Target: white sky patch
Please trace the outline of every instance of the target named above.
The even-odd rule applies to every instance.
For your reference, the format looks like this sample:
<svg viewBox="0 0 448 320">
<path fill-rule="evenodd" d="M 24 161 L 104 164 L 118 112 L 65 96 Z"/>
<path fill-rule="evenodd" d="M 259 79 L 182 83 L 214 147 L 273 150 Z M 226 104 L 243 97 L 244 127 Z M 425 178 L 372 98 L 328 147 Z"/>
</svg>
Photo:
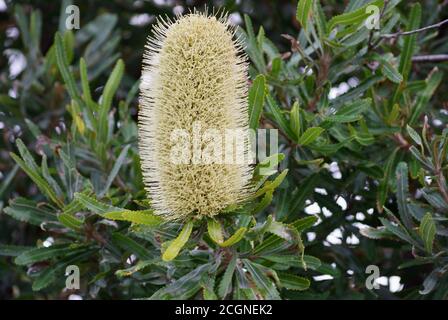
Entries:
<svg viewBox="0 0 448 320">
<path fill-rule="evenodd" d="M 329 92 L 328 97 L 331 101 L 341 95 L 346 94 L 344 93 L 348 92 L 351 87 L 348 83 L 344 82 L 341 82 L 338 86 L 334 87 L 331 88 Z M 352 83 L 354 83 L 353 80 Z"/>
<path fill-rule="evenodd" d="M 154 16 L 152 16 L 146 13 L 142 13 L 144 14 L 139 14 L 133 15 L 130 19 L 129 24 L 135 26 L 143 26 L 147 25 L 153 21 L 154 20 Z"/>
<path fill-rule="evenodd" d="M 360 222 L 356 222 L 352 224 L 353 226 L 358 228 L 359 229 L 368 228 L 369 226 Z"/>
<path fill-rule="evenodd" d="M 349 245 L 358 245 L 360 242 L 359 238 L 355 235 L 353 234 L 348 237 L 347 236 L 346 243 Z"/>
<path fill-rule="evenodd" d="M 3 12 L 7 10 L 7 6 L 4 0 L 0 0 L 0 12 Z"/>
<path fill-rule="evenodd" d="M 17 39 L 19 37 L 20 33 L 19 29 L 15 27 L 9 27 L 8 29 L 7 27 L 6 33 L 7 37 L 13 39 Z"/>
<path fill-rule="evenodd" d="M 348 78 L 350 79 L 347 81 L 349 86 L 352 88 L 356 87 L 358 86 L 360 82 L 358 78 L 354 77 L 350 77 L 352 78 Z"/>
<path fill-rule="evenodd" d="M 27 65 L 27 62 L 25 57 L 20 51 L 12 49 L 5 49 L 4 53 L 8 59 L 9 67 L 9 72 L 10 78 L 15 78 L 24 70 Z"/>
<path fill-rule="evenodd" d="M 367 211 L 368 214 L 371 215 L 373 214 L 374 210 L 373 208 L 369 208 Z"/>
<path fill-rule="evenodd" d="M 242 22 L 243 21 L 241 16 L 238 12 L 234 12 L 229 15 L 229 20 L 230 24 L 235 25 L 240 25 Z"/>
<path fill-rule="evenodd" d="M 342 232 L 340 228 L 337 228 L 331 232 L 326 238 L 326 241 L 331 244 L 336 245 L 342 244 Z"/>
<path fill-rule="evenodd" d="M 314 241 L 316 238 L 316 233 L 314 232 L 308 232 L 307 234 L 306 232 L 307 240 L 310 242 Z"/>
<path fill-rule="evenodd" d="M 321 188 L 316 188 L 313 190 L 317 193 L 324 195 L 328 195 L 327 191 L 325 190 L 327 189 Z"/>
<path fill-rule="evenodd" d="M 443 123 L 440 119 L 435 119 L 432 121 L 433 125 L 438 127 L 444 124 Z"/>
<path fill-rule="evenodd" d="M 325 207 L 322 208 L 322 213 L 323 213 L 325 217 L 330 217 L 334 214 L 332 212 Z"/>
<path fill-rule="evenodd" d="M 347 208 L 347 203 L 345 199 L 343 197 L 339 196 L 336 200 L 336 203 L 340 206 L 343 211 L 345 211 Z"/>
<path fill-rule="evenodd" d="M 75 294 L 71 294 L 70 296 L 69 294 L 68 300 L 83 300 L 83 298 L 79 295 Z"/>
<path fill-rule="evenodd" d="M 362 212 L 358 212 L 357 214 L 356 212 L 356 219 L 360 221 L 361 221 L 365 220 L 365 216 Z"/>
<path fill-rule="evenodd" d="M 321 281 L 330 280 L 334 279 L 334 277 L 330 275 L 326 274 L 328 275 L 325 275 L 313 276 L 313 279 L 318 282 Z"/>
<path fill-rule="evenodd" d="M 173 14 L 178 15 L 179 15 L 183 14 L 184 10 L 185 10 L 183 6 L 179 5 L 175 5 L 177 6 L 173 7 Z"/>
<path fill-rule="evenodd" d="M 375 278 L 375 282 L 382 286 L 388 286 L 388 280 L 389 280 L 386 276 L 382 276 L 380 277 L 376 279 Z"/>
<path fill-rule="evenodd" d="M 54 239 L 53 237 L 49 237 L 43 242 L 43 246 L 45 247 L 49 247 L 53 245 L 54 243 Z"/>
<path fill-rule="evenodd" d="M 137 257 L 133 254 L 131 254 L 126 261 L 127 264 L 132 265 L 137 259 Z"/>
<path fill-rule="evenodd" d="M 175 1 L 172 0 L 153 0 L 154 4 L 155 4 L 159 6 L 170 6 L 174 4 L 173 2 Z"/>
<path fill-rule="evenodd" d="M 404 285 L 400 283 L 401 277 L 397 276 L 393 276 L 389 277 L 389 290 L 394 293 L 394 292 L 398 292 L 402 290 L 404 287 Z"/>
<path fill-rule="evenodd" d="M 304 209 L 307 214 L 311 215 L 316 214 L 321 212 L 321 208 L 320 207 L 317 203 L 318 202 L 314 202 L 314 203 L 308 206 Z"/>
<path fill-rule="evenodd" d="M 328 170 L 329 170 L 331 174 L 334 179 L 340 179 L 342 178 L 342 174 L 341 173 L 338 165 L 337 162 L 333 162 L 328 166 Z"/>
</svg>

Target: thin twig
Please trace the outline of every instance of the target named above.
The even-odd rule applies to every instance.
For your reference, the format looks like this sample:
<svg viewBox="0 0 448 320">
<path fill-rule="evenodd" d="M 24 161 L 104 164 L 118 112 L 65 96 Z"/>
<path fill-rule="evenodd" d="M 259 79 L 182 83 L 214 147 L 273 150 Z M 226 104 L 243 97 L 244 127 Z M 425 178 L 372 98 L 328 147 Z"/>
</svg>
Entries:
<svg viewBox="0 0 448 320">
<path fill-rule="evenodd" d="M 431 29 L 438 28 L 447 23 L 448 23 L 448 19 L 446 19 L 444 20 L 439 22 L 435 24 L 431 25 L 421 28 L 409 31 L 403 32 L 398 32 L 390 34 L 384 34 L 380 35 L 380 37 L 385 38 L 395 38 L 399 36 L 411 35 L 417 33 L 426 31 Z"/>
<path fill-rule="evenodd" d="M 435 62 L 448 61 L 448 54 L 435 54 L 431 55 L 421 55 L 412 57 L 412 61 L 415 62 Z"/>
</svg>

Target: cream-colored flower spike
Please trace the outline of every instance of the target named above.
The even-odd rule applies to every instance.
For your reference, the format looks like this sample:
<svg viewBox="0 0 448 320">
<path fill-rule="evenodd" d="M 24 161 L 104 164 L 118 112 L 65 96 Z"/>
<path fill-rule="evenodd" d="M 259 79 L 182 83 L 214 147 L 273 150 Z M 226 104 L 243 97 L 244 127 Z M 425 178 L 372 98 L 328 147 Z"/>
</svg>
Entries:
<svg viewBox="0 0 448 320">
<path fill-rule="evenodd" d="M 247 63 L 239 40 L 234 40 L 234 30 L 229 24 L 226 16 L 217 17 L 207 14 L 194 12 L 171 21 L 160 20 L 154 28 L 154 37 L 148 39 L 144 56 L 140 98 L 139 121 L 139 145 L 142 169 L 145 186 L 151 198 L 155 213 L 161 215 L 168 220 L 202 216 L 214 216 L 227 207 L 245 199 L 251 194 L 250 180 L 254 171 L 249 162 L 228 164 L 212 163 L 174 163 L 171 155 L 173 144 L 171 137 L 175 130 L 183 130 L 193 135 L 193 123 L 199 123 L 202 132 L 212 128 L 224 135 L 225 129 L 242 130 L 248 131 L 247 86 Z M 199 149 L 203 151 L 205 143 L 201 142 Z"/>
</svg>

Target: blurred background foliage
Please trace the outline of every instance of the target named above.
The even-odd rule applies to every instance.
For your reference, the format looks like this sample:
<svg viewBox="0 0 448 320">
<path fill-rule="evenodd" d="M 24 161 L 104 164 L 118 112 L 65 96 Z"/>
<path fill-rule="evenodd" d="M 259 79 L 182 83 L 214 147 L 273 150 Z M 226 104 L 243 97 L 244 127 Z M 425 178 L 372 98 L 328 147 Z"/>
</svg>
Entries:
<svg viewBox="0 0 448 320">
<path fill-rule="evenodd" d="M 448 24 L 412 35 L 385 37 L 381 35 L 428 26 L 448 18 L 448 1 L 407 1 L 374 1 L 382 6 L 379 31 L 371 31 L 362 26 L 365 19 L 348 22 L 333 17 L 358 10 L 372 1 L 311 1 L 310 13 L 303 18 L 297 10 L 298 1 L 184 1 L 102 0 L 74 1 L 80 10 L 80 30 L 65 31 L 65 9 L 72 1 L 0 1 L 0 207 L 0 298 L 67 298 L 71 293 L 86 298 L 126 298 L 147 297 L 157 291 L 155 298 L 168 297 L 177 290 L 180 297 L 213 297 L 216 284 L 204 285 L 194 273 L 189 280 L 202 284 L 203 294 L 196 294 L 200 288 L 181 281 L 165 291 L 156 290 L 193 270 L 219 275 L 216 281 L 221 283 L 222 267 L 210 264 L 200 251 L 189 263 L 176 262 L 174 270 L 155 264 L 150 271 L 125 270 L 136 266 L 132 259 L 153 260 L 158 256 L 148 246 L 160 247 L 160 241 L 150 232 L 135 229 L 131 238 L 127 226 L 85 216 L 83 232 L 41 223 L 56 209 L 9 155 L 11 151 L 32 163 L 26 150 L 38 161 L 43 176 L 58 176 L 62 189 L 52 186 L 67 206 L 78 192 L 91 190 L 100 198 L 106 197 L 114 206 L 137 209 L 146 205 L 141 180 L 136 142 L 137 89 L 145 40 L 157 15 L 173 16 L 195 7 L 223 7 L 230 13 L 231 21 L 244 29 L 239 31 L 246 42 L 251 64 L 251 90 L 262 92 L 263 100 L 253 104 L 262 109 L 255 126 L 280 129 L 280 150 L 285 156 L 280 169 L 289 169 L 287 177 L 277 190 L 270 206 L 258 213 L 257 221 L 269 221 L 269 216 L 286 223 L 310 216 L 318 218 L 317 224 L 302 234 L 307 255 L 318 257 L 322 264 L 305 272 L 312 281 L 308 290 L 281 290 L 281 297 L 288 299 L 351 299 L 448 298 L 447 189 L 447 128 L 448 110 L 447 59 L 431 60 L 430 56 L 448 54 Z M 77 260 L 76 249 L 90 259 L 79 257 L 90 283 L 83 283 L 81 291 L 62 291 L 64 279 L 50 285 L 51 275 L 41 276 L 50 261 L 14 261 L 14 257 L 37 245 L 47 247 L 59 239 L 86 242 L 84 249 L 70 247 Z M 86 98 L 81 77 L 85 66 L 91 93 L 91 105 L 102 104 L 110 88 L 106 136 L 102 140 L 89 133 L 88 114 L 81 108 Z M 269 284 L 273 277 L 257 263 L 279 271 L 291 268 L 271 257 L 255 263 L 244 260 L 251 272 L 263 274 L 262 280 Z M 366 289 L 367 265 L 377 265 L 381 273 L 380 289 Z M 83 99 L 79 102 L 60 65 L 64 60 L 76 86 L 82 87 Z M 256 290 L 233 293 L 233 298 L 260 298 Z M 55 35 L 58 31 L 65 50 L 58 61 Z M 242 268 L 238 265 L 234 281 L 240 285 Z M 270 286 L 262 297 L 276 297 Z M 44 154 L 48 157 L 48 166 L 41 159 Z M 164 238 L 173 238 L 168 228 Z M 34 281 L 35 273 L 40 274 L 40 282 Z M 10 217 L 21 218 L 29 223 L 20 222 Z M 89 247 L 91 238 L 98 243 Z M 296 274 L 304 273 L 291 266 Z M 18 139 L 25 144 L 20 150 Z M 132 277 L 122 276 L 130 271 Z"/>
</svg>

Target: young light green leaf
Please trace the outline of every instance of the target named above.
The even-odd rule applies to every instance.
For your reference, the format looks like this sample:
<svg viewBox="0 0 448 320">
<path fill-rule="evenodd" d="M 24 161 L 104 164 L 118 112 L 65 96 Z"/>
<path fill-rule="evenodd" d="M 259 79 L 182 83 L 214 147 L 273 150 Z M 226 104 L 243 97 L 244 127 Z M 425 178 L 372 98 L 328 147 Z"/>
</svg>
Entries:
<svg viewBox="0 0 448 320">
<path fill-rule="evenodd" d="M 220 222 L 212 218 L 208 218 L 210 219 L 207 219 L 208 233 L 211 239 L 215 242 L 219 244 L 221 244 L 224 242 L 224 238 L 222 228 Z"/>
<path fill-rule="evenodd" d="M 297 137 L 300 137 L 301 133 L 301 127 L 300 110 L 298 102 L 296 101 L 291 109 L 290 116 L 290 127 Z"/>
<path fill-rule="evenodd" d="M 248 228 L 242 227 L 236 231 L 233 235 L 222 243 L 219 245 L 222 247 L 228 247 L 233 245 L 239 242 L 244 236 Z"/>
<path fill-rule="evenodd" d="M 255 193 L 254 197 L 258 197 L 266 193 L 266 192 L 275 190 L 281 184 L 285 178 L 289 170 L 288 169 L 284 169 L 273 181 L 267 181 L 264 186 Z"/>
<path fill-rule="evenodd" d="M 184 226 L 177 238 L 173 240 L 165 251 L 162 256 L 163 261 L 170 261 L 174 259 L 176 257 L 187 242 L 193 229 L 193 222 L 189 220 Z"/>
<path fill-rule="evenodd" d="M 131 222 L 137 224 L 141 224 L 149 226 L 155 226 L 159 225 L 163 223 L 163 219 L 158 216 L 153 214 L 153 210 L 127 210 L 123 209 L 118 211 L 110 211 L 103 214 L 102 215 L 104 218 L 114 220 L 119 220 Z"/>
</svg>

